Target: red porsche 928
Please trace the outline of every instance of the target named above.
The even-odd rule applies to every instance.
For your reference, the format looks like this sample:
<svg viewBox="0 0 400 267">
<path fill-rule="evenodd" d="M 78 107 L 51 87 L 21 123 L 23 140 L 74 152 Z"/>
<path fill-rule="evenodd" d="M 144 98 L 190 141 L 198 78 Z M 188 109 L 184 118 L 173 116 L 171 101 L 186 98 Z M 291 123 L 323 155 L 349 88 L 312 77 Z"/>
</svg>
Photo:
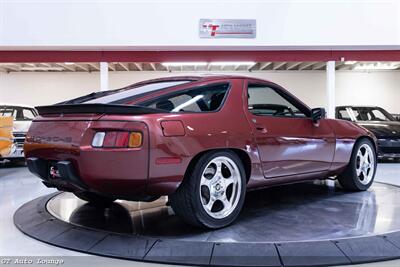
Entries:
<svg viewBox="0 0 400 267">
<path fill-rule="evenodd" d="M 145 81 L 120 89 L 93 93 L 55 105 L 38 107 L 39 114 L 30 127 L 24 148 L 29 170 L 41 178 L 46 186 L 73 193 L 78 197 L 97 205 L 110 203 L 117 199 L 140 201 L 151 201 L 167 194 L 174 212 L 189 224 L 209 228 L 220 228 L 228 225 L 236 219 L 243 207 L 246 191 L 263 187 L 315 179 L 337 178 L 344 189 L 356 191 L 368 190 L 373 181 L 376 169 L 376 140 L 373 134 L 349 121 L 326 119 L 324 108 L 312 109 L 278 85 L 269 81 L 237 76 L 207 76 L 203 77 L 176 77 Z"/>
</svg>

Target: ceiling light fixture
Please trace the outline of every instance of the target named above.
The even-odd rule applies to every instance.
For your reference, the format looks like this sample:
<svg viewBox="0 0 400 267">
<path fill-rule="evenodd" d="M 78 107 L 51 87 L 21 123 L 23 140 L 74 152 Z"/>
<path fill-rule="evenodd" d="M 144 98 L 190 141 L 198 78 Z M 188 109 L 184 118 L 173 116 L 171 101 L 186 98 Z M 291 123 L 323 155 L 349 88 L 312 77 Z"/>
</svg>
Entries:
<svg viewBox="0 0 400 267">
<path fill-rule="evenodd" d="M 378 62 L 376 63 L 362 63 L 354 67 L 355 70 L 393 70 L 399 68 L 399 64 L 388 63 L 384 63 Z"/>
<path fill-rule="evenodd" d="M 76 63 L 70 62 L 66 62 L 63 64 L 68 65 L 74 65 Z"/>
<path fill-rule="evenodd" d="M 207 64 L 207 62 L 165 62 L 160 64 L 164 65 L 162 66 L 169 67 L 173 67 L 190 66 L 206 66 Z"/>
<path fill-rule="evenodd" d="M 255 62 L 248 62 L 242 61 L 244 62 L 210 62 L 210 65 L 215 66 L 238 66 L 236 65 L 250 66 L 256 64 Z"/>
<path fill-rule="evenodd" d="M 61 67 L 22 67 L 21 70 L 24 71 L 62 71 L 65 69 Z"/>
<path fill-rule="evenodd" d="M 353 65 L 358 62 L 356 61 L 345 61 L 345 63 L 343 64 L 348 65 Z"/>
</svg>

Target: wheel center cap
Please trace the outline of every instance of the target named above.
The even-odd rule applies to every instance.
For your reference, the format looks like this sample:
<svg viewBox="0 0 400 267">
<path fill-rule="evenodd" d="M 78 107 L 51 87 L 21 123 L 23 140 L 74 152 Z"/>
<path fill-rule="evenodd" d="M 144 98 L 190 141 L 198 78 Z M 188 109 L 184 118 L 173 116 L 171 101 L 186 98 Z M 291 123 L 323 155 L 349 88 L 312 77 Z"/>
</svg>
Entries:
<svg viewBox="0 0 400 267">
<path fill-rule="evenodd" d="M 220 184 L 216 184 L 215 188 L 217 192 L 218 191 L 221 190 L 222 186 Z"/>
</svg>

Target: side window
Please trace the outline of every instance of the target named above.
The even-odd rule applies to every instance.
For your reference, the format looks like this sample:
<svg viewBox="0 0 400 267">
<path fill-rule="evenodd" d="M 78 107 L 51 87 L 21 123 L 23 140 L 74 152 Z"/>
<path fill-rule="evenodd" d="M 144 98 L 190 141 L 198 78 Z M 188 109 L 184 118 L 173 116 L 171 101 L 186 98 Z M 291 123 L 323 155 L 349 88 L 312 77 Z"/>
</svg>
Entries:
<svg viewBox="0 0 400 267">
<path fill-rule="evenodd" d="M 347 109 L 339 109 L 338 112 L 338 119 L 341 119 L 351 121 L 351 118 L 349 112 L 348 113 Z"/>
<path fill-rule="evenodd" d="M 161 109 L 173 112 L 210 112 L 218 110 L 222 105 L 226 95 L 229 87 L 228 82 L 223 84 L 219 84 L 211 85 L 199 88 L 195 88 L 181 91 L 165 95 L 140 104 L 140 105 L 154 108 Z"/>
<path fill-rule="evenodd" d="M 13 116 L 15 119 L 15 110 L 12 108 L 5 107 L 1 107 L 0 110 L 0 116 L 6 116 L 8 117 Z"/>
<path fill-rule="evenodd" d="M 285 98 L 278 93 L 272 88 L 264 85 L 250 84 L 248 86 L 248 107 L 249 111 L 255 115 L 262 115 L 280 117 L 306 117 L 306 115 L 302 112 L 294 105 Z"/>
<path fill-rule="evenodd" d="M 363 119 L 361 113 L 360 114 L 359 110 L 352 108 L 353 113 L 356 120 L 358 121 L 362 121 Z"/>
<path fill-rule="evenodd" d="M 32 120 L 36 117 L 35 116 L 32 110 L 30 109 L 23 109 L 23 120 Z"/>
<path fill-rule="evenodd" d="M 374 109 L 372 110 L 371 111 L 372 115 L 370 119 L 371 120 L 383 121 L 387 121 L 389 120 L 380 110 Z"/>
</svg>

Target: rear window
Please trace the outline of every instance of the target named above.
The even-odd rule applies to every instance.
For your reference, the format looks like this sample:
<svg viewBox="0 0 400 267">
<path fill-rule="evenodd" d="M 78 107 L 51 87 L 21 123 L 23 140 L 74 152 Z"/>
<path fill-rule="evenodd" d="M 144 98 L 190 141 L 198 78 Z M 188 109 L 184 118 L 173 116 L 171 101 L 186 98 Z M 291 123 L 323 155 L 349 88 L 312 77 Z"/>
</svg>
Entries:
<svg viewBox="0 0 400 267">
<path fill-rule="evenodd" d="M 131 88 L 125 88 L 113 90 L 104 91 L 100 92 L 96 92 L 80 97 L 74 99 L 59 103 L 57 104 L 79 104 L 83 103 L 102 104 L 124 104 L 133 101 L 138 98 L 157 91 L 184 84 L 193 82 L 189 80 L 181 80 L 179 81 L 168 81 L 151 83 L 138 86 Z"/>
<path fill-rule="evenodd" d="M 202 87 L 193 88 L 169 94 L 152 99 L 138 104 L 138 105 L 143 106 L 154 108 L 161 109 L 172 112 L 211 112 L 219 110 L 223 104 L 224 100 L 226 97 L 229 87 L 229 83 L 224 83 L 218 84 L 209 85 Z"/>
</svg>

